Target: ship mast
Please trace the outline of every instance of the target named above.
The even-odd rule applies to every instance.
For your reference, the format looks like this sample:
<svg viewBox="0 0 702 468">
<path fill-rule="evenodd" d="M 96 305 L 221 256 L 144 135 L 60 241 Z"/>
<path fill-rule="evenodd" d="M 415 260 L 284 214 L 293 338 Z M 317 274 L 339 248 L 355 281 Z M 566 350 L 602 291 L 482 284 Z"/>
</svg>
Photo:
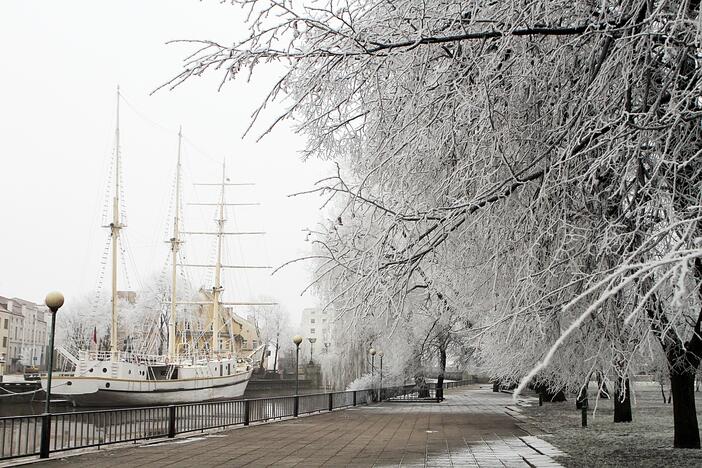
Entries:
<svg viewBox="0 0 702 468">
<path fill-rule="evenodd" d="M 225 214 L 225 206 L 256 206 L 260 203 L 226 203 L 226 186 L 251 186 L 256 184 L 250 183 L 230 183 L 226 178 L 226 167 L 223 161 L 222 166 L 222 177 L 221 182 L 213 183 L 197 183 L 193 185 L 216 186 L 220 187 L 220 197 L 217 203 L 188 203 L 192 205 L 216 206 L 218 217 L 215 221 L 217 225 L 217 232 L 199 231 L 184 231 L 179 234 L 192 235 L 217 235 L 217 256 L 215 264 L 179 264 L 184 267 L 215 268 L 215 277 L 212 289 L 212 300 L 205 302 L 180 302 L 186 304 L 200 305 L 211 304 L 212 308 L 211 320 L 212 334 L 210 348 L 212 354 L 221 352 L 219 337 L 222 319 L 221 312 L 222 306 L 239 306 L 243 305 L 256 306 L 277 305 L 277 303 L 249 302 L 222 302 L 221 296 L 224 289 L 222 284 L 221 277 L 222 269 L 270 269 L 270 266 L 245 265 L 228 265 L 222 264 L 222 253 L 224 236 L 236 236 L 265 235 L 263 231 L 238 231 L 230 232 L 225 230 L 226 221 Z M 176 302 L 173 298 L 171 303 Z"/>
<path fill-rule="evenodd" d="M 178 138 L 178 146 L 176 176 L 175 203 L 175 207 L 173 231 L 173 236 L 170 241 L 172 254 L 172 277 L 170 313 L 168 325 L 168 357 L 173 361 L 176 357 L 176 312 L 177 288 L 176 284 L 177 280 L 177 257 L 181 242 L 179 228 L 180 220 L 179 216 L 180 212 L 180 181 L 182 129 L 179 129 Z"/>
<path fill-rule="evenodd" d="M 123 227 L 120 223 L 120 202 L 119 198 L 120 188 L 120 131 L 119 127 L 120 117 L 119 111 L 120 91 L 118 85 L 117 90 L 116 123 L 115 136 L 115 187 L 113 199 L 113 219 L 109 226 L 111 230 L 112 264 L 112 287 L 111 310 L 111 360 L 117 360 L 117 343 L 118 339 L 117 328 L 117 306 L 118 300 L 117 285 L 118 243 L 120 231 Z"/>
<path fill-rule="evenodd" d="M 226 172 L 225 163 L 223 160 L 222 167 L 222 176 L 219 206 L 219 217 L 216 221 L 218 226 L 217 235 L 217 257 L 215 265 L 215 283 L 213 289 L 212 318 L 212 343 L 211 345 L 212 353 L 216 353 L 220 351 L 219 343 L 220 307 L 220 294 L 223 289 L 221 283 L 221 273 L 222 265 L 221 260 L 225 221 L 224 214 L 225 186 L 225 176 Z"/>
</svg>

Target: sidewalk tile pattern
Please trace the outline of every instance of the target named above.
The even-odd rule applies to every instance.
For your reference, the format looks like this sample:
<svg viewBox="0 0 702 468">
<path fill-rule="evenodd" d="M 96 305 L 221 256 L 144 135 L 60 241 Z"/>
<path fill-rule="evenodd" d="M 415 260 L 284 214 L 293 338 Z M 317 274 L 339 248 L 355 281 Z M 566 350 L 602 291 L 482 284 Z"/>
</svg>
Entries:
<svg viewBox="0 0 702 468">
<path fill-rule="evenodd" d="M 195 434 L 190 437 L 111 449 L 63 458 L 54 453 L 51 460 L 38 463 L 46 466 L 111 467 L 158 466 L 186 467 L 243 466 L 315 467 L 320 466 L 387 467 L 559 467 L 554 458 L 564 454 L 528 430 L 534 425 L 521 418 L 519 406 L 512 401 L 511 396 L 474 387 L 452 389 L 446 393 L 446 400 L 440 404 L 420 403 L 385 403 L 368 407 L 364 406 L 275 423 L 258 425 L 210 434 Z"/>
</svg>

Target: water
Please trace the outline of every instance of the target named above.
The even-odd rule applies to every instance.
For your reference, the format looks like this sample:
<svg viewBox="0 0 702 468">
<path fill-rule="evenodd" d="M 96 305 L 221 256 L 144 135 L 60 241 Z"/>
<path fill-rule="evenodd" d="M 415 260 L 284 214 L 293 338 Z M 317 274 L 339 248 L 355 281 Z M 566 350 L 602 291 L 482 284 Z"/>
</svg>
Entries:
<svg viewBox="0 0 702 468">
<path fill-rule="evenodd" d="M 171 427 L 178 433 L 183 433 L 242 424 L 248 421 L 252 422 L 278 419 L 294 415 L 295 398 L 282 398 L 254 399 L 270 395 L 271 389 L 247 393 L 245 397 L 253 400 L 247 402 L 236 400 L 198 403 L 171 408 L 163 406 L 157 407 L 125 408 L 115 411 L 105 407 L 95 412 L 84 412 L 90 408 L 75 408 L 63 402 L 52 403 L 51 429 L 49 442 L 51 451 L 58 451 L 167 436 Z M 21 416 L 0 419 L 0 458 L 38 454 L 42 430 L 42 418 L 35 416 L 44 412 L 43 402 L 18 403 L 5 401 L 0 406 L 3 415 Z M 330 403 L 338 407 L 352 405 L 353 394 L 343 393 L 330 398 L 326 393 L 299 398 L 299 414 L 328 410 Z M 359 391 L 358 404 L 368 403 L 369 394 Z M 304 393 L 313 393 L 317 391 L 309 389 Z M 175 426 L 168 425 L 171 420 L 175 421 Z"/>
<path fill-rule="evenodd" d="M 44 413 L 45 405 L 43 398 L 43 392 L 41 396 L 37 396 L 35 401 L 25 402 L 19 402 L 13 397 L 0 397 L 0 417 L 30 415 L 38 415 Z M 253 385 L 254 389 L 248 387 L 242 399 L 268 398 L 279 396 L 288 396 L 294 394 L 294 389 L 282 388 L 275 389 L 263 388 L 257 388 Z M 52 400 L 51 409 L 52 413 L 83 411 L 94 409 L 104 410 L 112 408 L 109 407 L 92 408 L 86 407 L 75 408 L 69 402 Z M 300 395 L 324 392 L 324 389 L 300 389 Z"/>
</svg>

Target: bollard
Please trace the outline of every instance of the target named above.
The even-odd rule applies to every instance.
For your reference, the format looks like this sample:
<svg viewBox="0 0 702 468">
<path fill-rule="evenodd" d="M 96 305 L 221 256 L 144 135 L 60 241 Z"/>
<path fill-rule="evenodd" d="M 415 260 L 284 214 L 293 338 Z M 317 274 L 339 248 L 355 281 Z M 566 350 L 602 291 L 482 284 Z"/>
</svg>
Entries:
<svg viewBox="0 0 702 468">
<path fill-rule="evenodd" d="M 587 427 L 587 420 L 588 400 L 586 399 L 582 401 L 581 412 L 581 421 L 582 427 Z"/>
<path fill-rule="evenodd" d="M 353 392 L 353 406 L 356 406 L 357 404 L 357 397 L 355 389 Z"/>
<path fill-rule="evenodd" d="M 50 451 L 51 416 L 49 413 L 43 413 L 42 417 L 40 449 L 40 458 L 48 458 Z"/>
<path fill-rule="evenodd" d="M 168 433 L 168 438 L 174 438 L 176 434 L 176 409 L 175 405 L 168 405 L 169 424 Z"/>
<path fill-rule="evenodd" d="M 328 407 L 329 411 L 332 411 L 333 409 L 333 393 L 329 393 L 329 402 Z"/>
<path fill-rule="evenodd" d="M 539 406 L 543 406 L 543 396 L 540 392 L 539 395 Z"/>
<path fill-rule="evenodd" d="M 245 401 L 244 414 L 244 426 L 248 426 L 250 421 L 250 400 L 246 399 L 248 400 L 243 400 Z"/>
<path fill-rule="evenodd" d="M 299 396 L 297 395 L 295 395 L 294 400 L 294 417 L 298 417 L 299 405 Z"/>
</svg>

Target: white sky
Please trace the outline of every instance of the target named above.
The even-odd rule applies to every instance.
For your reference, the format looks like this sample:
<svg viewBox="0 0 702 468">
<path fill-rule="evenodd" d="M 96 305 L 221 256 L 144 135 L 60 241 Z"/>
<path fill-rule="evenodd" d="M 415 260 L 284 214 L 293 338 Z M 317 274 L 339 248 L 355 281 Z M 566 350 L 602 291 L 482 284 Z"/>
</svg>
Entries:
<svg viewBox="0 0 702 468">
<path fill-rule="evenodd" d="M 175 162 L 178 124 L 194 145 L 184 145 L 185 196 L 200 202 L 215 201 L 216 191 L 194 190 L 189 183 L 220 180 L 220 161 L 225 155 L 231 181 L 253 181 L 258 184 L 253 190 L 231 191 L 231 201 L 261 201 L 263 207 L 241 209 L 241 222 L 248 227 L 265 228 L 267 252 L 260 243 L 244 255 L 249 263 L 277 265 L 304 254 L 308 247 L 302 228 L 314 226 L 321 218 L 319 197 L 287 198 L 288 194 L 307 189 L 329 169 L 318 161 L 301 162 L 298 152 L 304 141 L 283 127 L 257 144 L 252 136 L 241 139 L 251 114 L 275 78 L 277 69 L 270 67 L 254 76 L 252 83 L 229 83 L 218 93 L 219 73 L 191 81 L 173 91 L 150 92 L 177 73 L 190 46 L 164 44 L 173 39 L 213 39 L 228 42 L 243 33 L 241 9 L 212 0 L 86 1 L 1 0 L 0 5 L 0 43 L 3 47 L 0 81 L 0 294 L 41 302 L 47 290 L 62 290 L 69 301 L 94 289 L 99 269 L 99 258 L 109 232 L 99 227 L 113 142 L 116 84 L 140 115 L 127 105 L 122 105 L 123 162 L 128 222 L 127 234 L 137 271 L 130 270 L 133 288 L 137 272 L 143 283 L 163 268 L 168 253 L 164 229 Z M 233 283 L 227 283 L 230 300 L 263 293 L 272 295 L 292 313 L 317 303 L 315 297 L 298 295 L 310 279 L 309 267 L 298 265 L 269 278 L 254 279 L 238 288 L 249 292 L 232 296 Z M 210 210 L 186 214 L 188 227 L 209 229 Z M 190 261 L 208 263 L 208 249 L 191 244 Z M 119 289 L 127 289 L 123 278 Z"/>
</svg>

